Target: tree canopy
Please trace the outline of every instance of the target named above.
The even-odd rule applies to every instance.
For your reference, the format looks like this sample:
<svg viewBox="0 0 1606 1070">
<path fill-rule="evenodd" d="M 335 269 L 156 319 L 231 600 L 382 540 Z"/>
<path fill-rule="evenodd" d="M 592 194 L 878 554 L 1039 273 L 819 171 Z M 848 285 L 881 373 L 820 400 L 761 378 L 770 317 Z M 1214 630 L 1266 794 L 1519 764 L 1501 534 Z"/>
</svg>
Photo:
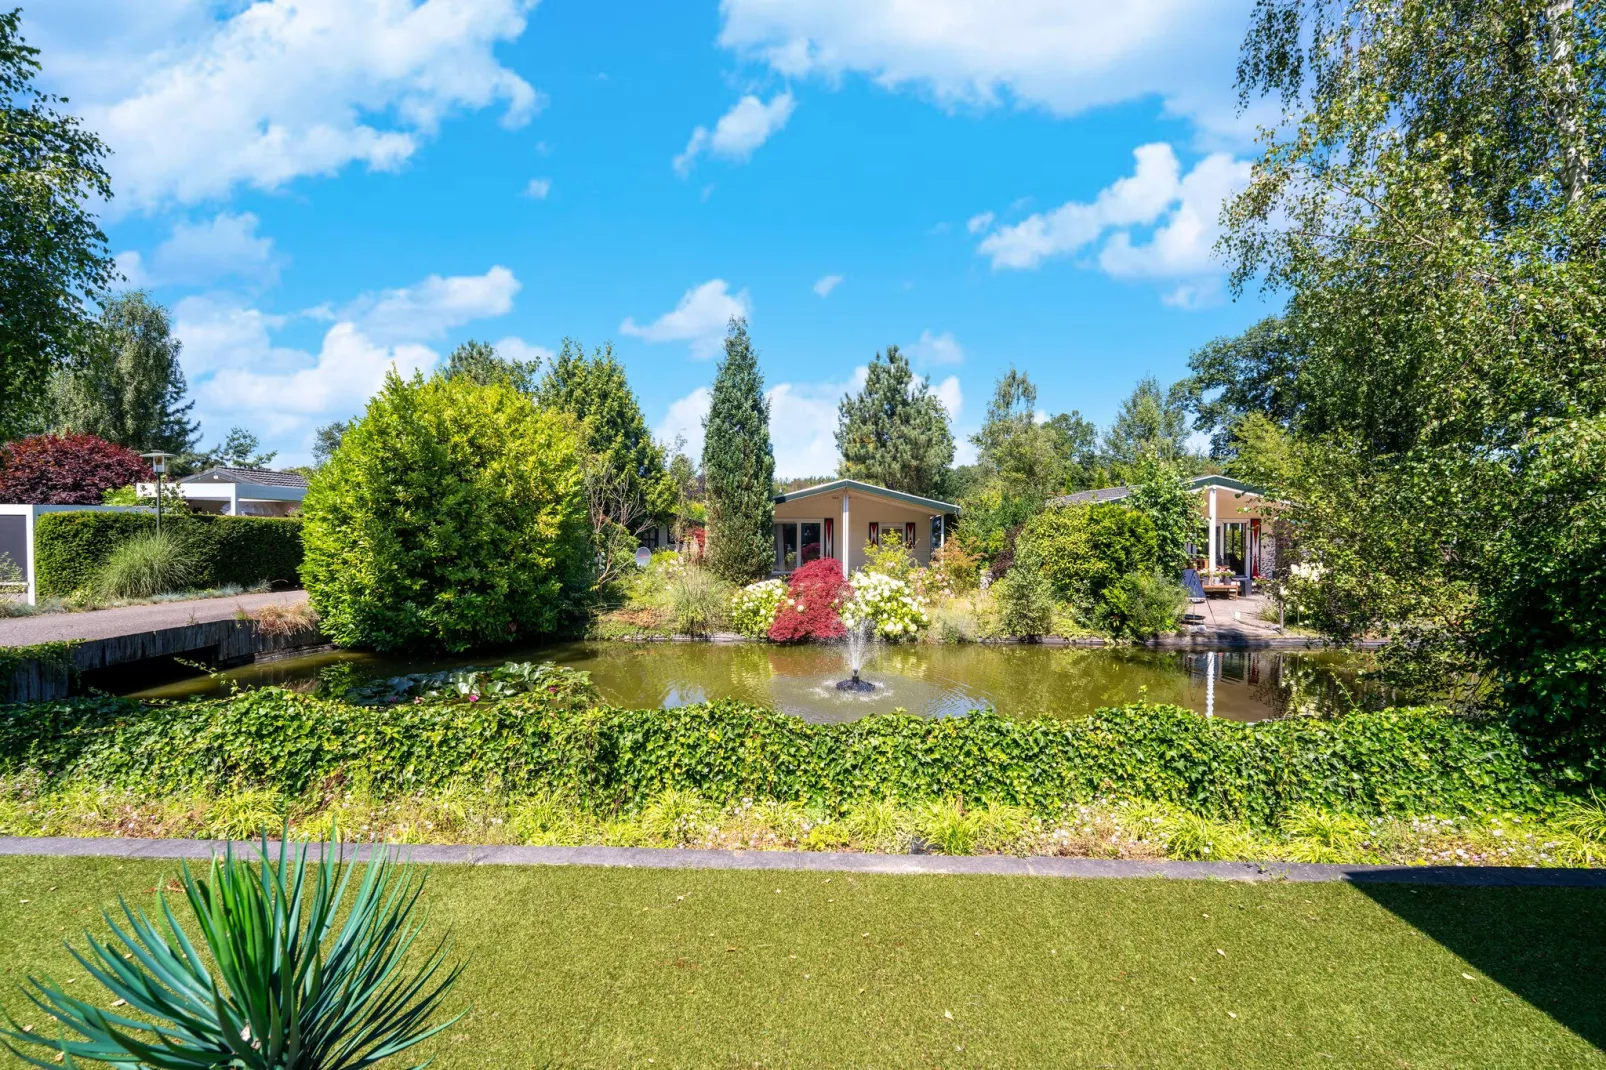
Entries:
<svg viewBox="0 0 1606 1070">
<path fill-rule="evenodd" d="M 80 355 L 56 374 L 52 392 L 52 425 L 63 431 L 87 433 L 142 452 L 157 450 L 175 454 L 184 454 L 194 448 L 197 425 L 188 418 L 195 404 L 184 400 L 187 384 L 179 363 L 181 344 L 173 335 L 167 310 L 137 290 L 108 299 Z"/>
<path fill-rule="evenodd" d="M 533 391 L 537 404 L 570 413 L 582 428 L 583 446 L 596 477 L 604 474 L 617 485 L 609 492 L 620 500 L 621 511 L 609 518 L 633 531 L 644 523 L 660 523 L 672 518 L 679 495 L 667 473 L 663 447 L 655 443 L 624 369 L 607 342 L 587 356 L 581 343 L 566 338 L 558 354 Z"/>
<path fill-rule="evenodd" d="M 1195 375 L 1214 389 L 1200 414 L 1213 432 L 1276 462 L 1295 485 L 1288 522 L 1303 551 L 1321 567 L 1318 616 L 1334 634 L 1383 633 L 1402 636 L 1385 654 L 1404 680 L 1466 681 L 1491 666 L 1507 688 L 1585 692 L 1575 669 L 1586 664 L 1598 696 L 1606 670 L 1598 633 L 1569 617 L 1558 630 L 1507 626 L 1534 618 L 1554 547 L 1596 530 L 1553 496 L 1598 485 L 1598 472 L 1562 471 L 1596 456 L 1593 421 L 1606 409 L 1606 274 L 1601 270 L 1606 207 L 1599 181 L 1606 150 L 1606 7 L 1551 0 L 1466 4 L 1453 0 L 1260 0 L 1243 50 L 1238 81 L 1245 102 L 1267 95 L 1283 107 L 1248 187 L 1227 209 L 1224 242 L 1238 290 L 1257 280 L 1290 296 L 1282 318 L 1195 357 Z M 1606 736 L 1597 722 L 1593 753 L 1572 755 L 1598 772 L 1606 771 Z M 1520 657 L 1504 655 L 1483 639 L 1527 644 Z M 1287 429 L 1287 440 L 1271 450 L 1270 425 Z"/>
<path fill-rule="evenodd" d="M 445 378 L 465 378 L 479 385 L 504 384 L 520 393 L 531 395 L 535 392 L 540 366 L 540 359 L 521 360 L 504 358 L 491 343 L 475 340 L 468 340 L 453 348 L 440 371 Z"/>
<path fill-rule="evenodd" d="M 0 440 L 39 427 L 51 374 L 83 346 L 92 324 L 83 302 L 103 293 L 115 274 L 104 236 L 89 206 L 112 196 L 110 180 L 101 163 L 107 152 L 101 141 L 75 118 L 55 109 L 66 100 L 39 91 L 33 83 L 40 70 L 37 50 L 25 44 L 20 32 L 21 11 L 0 12 Z"/>
<path fill-rule="evenodd" d="M 894 344 L 883 353 L 877 353 L 869 365 L 864 388 L 840 401 L 836 441 L 841 458 L 841 476 L 878 484 L 896 490 L 933 498 L 941 491 L 955 452 L 947 409 L 930 389 L 929 378 L 915 378 L 907 359 Z"/>
<path fill-rule="evenodd" d="M 1182 384 L 1175 384 L 1168 390 L 1162 389 L 1155 377 L 1147 377 L 1140 380 L 1130 395 L 1123 402 L 1104 438 L 1104 452 L 1109 463 L 1125 478 L 1126 471 L 1146 460 L 1174 463 L 1185 457 L 1188 428 L 1186 391 Z"/>
<path fill-rule="evenodd" d="M 1057 449 L 1060 437 L 1037 419 L 1037 389 L 1026 374 L 1012 367 L 997 383 L 982 428 L 971 440 L 978 450 L 977 464 L 983 484 L 1006 497 L 1042 499 L 1061 491 L 1064 473 L 1064 461 Z"/>
<path fill-rule="evenodd" d="M 774 561 L 772 484 L 775 476 L 769 405 L 763 393 L 763 382 L 744 318 L 731 319 L 706 418 L 703 458 L 708 524 L 707 558 L 711 569 L 728 580 L 744 583 L 770 574 Z"/>
</svg>

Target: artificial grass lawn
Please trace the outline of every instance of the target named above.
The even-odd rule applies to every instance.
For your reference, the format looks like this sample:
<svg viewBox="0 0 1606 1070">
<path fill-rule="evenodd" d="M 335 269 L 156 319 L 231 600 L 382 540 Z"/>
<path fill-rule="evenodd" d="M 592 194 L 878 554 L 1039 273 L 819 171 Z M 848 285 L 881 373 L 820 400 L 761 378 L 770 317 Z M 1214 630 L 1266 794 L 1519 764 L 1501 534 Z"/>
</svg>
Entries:
<svg viewBox="0 0 1606 1070">
<path fill-rule="evenodd" d="M 431 932 L 449 926 L 470 966 L 451 1004 L 474 1004 L 465 1019 L 431 1047 L 441 1067 L 1154 1067 L 1515 1067 L 1606 1066 L 1606 892 L 1559 889 L 1455 889 L 976 877 L 867 877 L 842 874 L 436 866 L 430 869 Z M 90 982 L 61 948 L 121 892 L 147 908 L 177 863 L 0 857 L 0 998 L 25 1023 L 40 1016 L 19 1000 L 15 985 L 27 973 L 47 972 L 81 992 Z"/>
</svg>

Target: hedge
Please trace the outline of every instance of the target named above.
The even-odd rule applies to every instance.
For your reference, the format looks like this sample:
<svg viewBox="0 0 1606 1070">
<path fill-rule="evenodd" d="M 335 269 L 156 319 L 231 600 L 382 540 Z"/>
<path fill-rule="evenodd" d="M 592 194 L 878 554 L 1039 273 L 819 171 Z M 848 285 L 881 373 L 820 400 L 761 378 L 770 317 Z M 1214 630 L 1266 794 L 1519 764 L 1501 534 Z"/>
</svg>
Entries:
<svg viewBox="0 0 1606 1070">
<path fill-rule="evenodd" d="M 497 701 L 366 707 L 269 688 L 221 699 L 151 706 L 109 698 L 0 708 L 0 777 L 31 771 L 49 786 L 122 788 L 155 795 L 251 788 L 297 796 L 352 784 L 392 797 L 462 785 L 519 795 L 542 789 L 561 791 L 590 807 L 634 809 L 668 789 L 690 790 L 715 803 L 750 797 L 806 802 L 838 812 L 869 800 L 951 798 L 1022 805 L 1045 815 L 1096 797 L 1142 799 L 1184 806 L 1198 813 L 1270 826 L 1301 803 L 1367 815 L 1466 814 L 1498 809 L 1536 813 L 1551 804 L 1551 787 L 1517 736 L 1501 723 L 1474 723 L 1434 709 L 1397 709 L 1327 720 L 1296 718 L 1245 725 L 1172 706 L 1126 706 L 1071 720 L 1013 720 L 988 713 L 938 720 L 891 714 L 845 724 L 812 725 L 790 715 L 726 702 L 669 710 L 625 710 L 545 700 L 538 694 Z"/>
<path fill-rule="evenodd" d="M 198 561 L 191 585 L 198 589 L 229 585 L 252 586 L 263 582 L 299 585 L 298 573 L 302 559 L 301 520 L 293 518 L 237 517 L 189 513 L 164 516 L 164 528 L 182 534 Z M 117 545 L 134 535 L 155 528 L 154 514 L 138 513 L 65 512 L 41 515 L 36 526 L 35 545 L 36 574 L 41 596 L 63 596 L 92 587 L 107 557 Z"/>
</svg>

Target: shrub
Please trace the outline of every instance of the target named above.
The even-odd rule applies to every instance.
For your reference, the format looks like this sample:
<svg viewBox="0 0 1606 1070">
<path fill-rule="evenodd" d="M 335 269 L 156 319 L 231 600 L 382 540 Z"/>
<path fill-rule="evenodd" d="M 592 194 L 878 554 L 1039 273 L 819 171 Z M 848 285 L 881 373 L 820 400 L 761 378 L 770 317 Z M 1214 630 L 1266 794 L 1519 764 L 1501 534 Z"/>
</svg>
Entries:
<svg viewBox="0 0 1606 1070">
<path fill-rule="evenodd" d="M 723 620 L 729 597 L 729 586 L 704 567 L 692 567 L 685 569 L 670 581 L 668 589 L 669 607 L 676 633 L 691 635 L 705 635 L 715 630 Z"/>
<path fill-rule="evenodd" d="M 1129 573 L 1106 588 L 1096 614 L 1099 625 L 1113 635 L 1136 639 L 1176 631 L 1187 603 L 1187 594 L 1177 581 L 1156 571 Z"/>
<path fill-rule="evenodd" d="M 882 532 L 878 542 L 866 546 L 866 563 L 862 572 L 882 575 L 908 584 L 916 568 L 915 559 L 904 545 L 901 533 L 894 530 Z"/>
<path fill-rule="evenodd" d="M 742 634 L 752 638 L 766 638 L 775 621 L 778 612 L 787 595 L 787 583 L 780 579 L 770 579 L 751 584 L 739 590 L 732 596 L 730 613 L 733 627 Z"/>
<path fill-rule="evenodd" d="M 151 468 L 135 451 L 88 434 L 44 434 L 17 440 L 0 447 L 0 502 L 24 504 L 100 504 L 105 491 L 154 478 Z"/>
<path fill-rule="evenodd" d="M 950 596 L 967 594 L 978 589 L 980 574 L 980 561 L 964 548 L 959 541 L 950 539 L 933 554 L 929 571 Z"/>
<path fill-rule="evenodd" d="M 236 858 L 232 849 L 212 861 L 205 881 L 183 868 L 182 887 L 195 919 L 189 930 L 209 954 L 202 960 L 164 899 L 164 927 L 126 905 L 110 936 L 73 955 L 110 992 L 112 1008 L 128 1004 L 138 1019 L 108 1013 L 45 982 L 33 981 L 28 996 L 63 1028 L 57 1034 L 0 1028 L 6 1042 L 57 1052 L 53 1061 L 75 1066 L 84 1059 L 117 1066 L 229 1066 L 250 1070 L 367 1065 L 418 1045 L 457 1020 L 433 1027 L 429 1020 L 461 972 L 461 966 L 445 969 L 445 943 L 402 965 L 423 923 L 414 912 L 425 879 L 409 865 L 397 866 L 383 846 L 373 850 L 362 880 L 352 881 L 343 861 L 309 867 L 307 849 L 279 843 L 277 860 L 269 860 L 265 834 L 256 866 Z M 324 857 L 338 858 L 340 848 L 330 841 Z M 51 1066 L 53 1062 L 24 1056 L 33 1065 Z"/>
<path fill-rule="evenodd" d="M 338 644 L 388 650 L 426 646 L 457 650 L 557 631 L 577 621 L 589 597 L 592 573 L 577 435 L 569 416 L 537 410 L 529 399 L 503 384 L 480 385 L 465 377 L 403 380 L 392 373 L 327 464 L 313 475 L 304 506 L 306 557 L 301 574 L 327 634 Z"/>
<path fill-rule="evenodd" d="M 194 572 L 194 560 L 187 545 L 168 530 L 157 534 L 154 530 L 131 537 L 113 549 L 101 571 L 97 585 L 99 592 L 112 597 L 137 599 L 182 590 Z"/>
<path fill-rule="evenodd" d="M 787 598 L 780 607 L 769 633 L 771 640 L 782 642 L 839 638 L 847 634 L 839 612 L 852 593 L 843 577 L 841 563 L 831 558 L 821 558 L 800 567 L 790 575 Z"/>
<path fill-rule="evenodd" d="M 1097 604 L 1105 589 L 1127 573 L 1153 571 L 1157 566 L 1155 527 L 1146 515 L 1115 503 L 1053 507 L 1032 518 L 1021 533 L 1019 543 L 1031 545 L 1039 556 L 1043 570 L 1057 597 L 1090 608 Z"/>
<path fill-rule="evenodd" d="M 181 512 L 164 516 L 162 528 L 183 542 L 193 562 L 188 584 L 199 589 L 234 585 L 250 587 L 265 583 L 299 585 L 298 570 L 302 560 L 302 522 L 295 518 L 232 517 Z M 95 587 L 103 567 L 116 548 L 132 538 L 154 532 L 155 516 L 145 513 L 70 512 L 40 516 L 36 529 L 36 572 L 41 596 L 60 597 Z"/>
<path fill-rule="evenodd" d="M 930 623 L 925 607 L 913 594 L 908 583 L 880 573 L 863 571 L 854 576 L 851 598 L 842 606 L 843 623 L 849 628 L 867 627 L 874 635 L 889 640 L 915 639 Z"/>
<path fill-rule="evenodd" d="M 1049 634 L 1052 630 L 1055 612 L 1054 593 L 1034 544 L 1024 543 L 1020 546 L 1012 568 L 992 588 L 998 611 L 1000 626 L 1007 635 L 1025 638 Z"/>
<path fill-rule="evenodd" d="M 467 786 L 525 797 L 546 790 L 601 809 L 642 806 L 672 787 L 720 804 L 747 798 L 787 800 L 841 814 L 885 798 L 910 803 L 962 797 L 967 806 L 1010 805 L 1048 816 L 1092 800 L 1152 800 L 1220 820 L 1275 827 L 1302 805 L 1363 815 L 1473 814 L 1495 810 L 1538 813 L 1557 799 L 1547 773 L 1519 733 L 1498 722 L 1476 722 L 1435 709 L 1395 709 L 1327 719 L 1298 717 L 1245 725 L 1164 705 L 1128 706 L 1068 719 L 1015 720 L 986 712 L 939 720 L 892 714 L 844 724 L 810 724 L 788 714 L 727 702 L 666 710 L 576 706 L 573 696 L 535 691 L 496 701 L 409 702 L 367 708 L 270 687 L 225 698 L 164 706 L 101 698 L 8 707 L 0 711 L 0 778 L 32 771 L 45 790 L 69 785 L 138 791 L 149 796 L 257 788 L 300 799 L 335 775 L 395 797 Z"/>
</svg>

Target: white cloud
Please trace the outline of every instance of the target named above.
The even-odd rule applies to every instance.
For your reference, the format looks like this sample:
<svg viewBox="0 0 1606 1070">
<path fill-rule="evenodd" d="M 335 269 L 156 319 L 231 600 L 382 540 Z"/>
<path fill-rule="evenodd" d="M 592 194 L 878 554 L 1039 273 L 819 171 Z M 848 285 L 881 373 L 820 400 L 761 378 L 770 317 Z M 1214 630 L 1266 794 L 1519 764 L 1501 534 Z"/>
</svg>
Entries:
<svg viewBox="0 0 1606 1070">
<path fill-rule="evenodd" d="M 654 432 L 656 441 L 666 446 L 672 446 L 679 438 L 684 441 L 683 451 L 694 460 L 700 459 L 705 439 L 705 431 L 703 424 L 711 405 L 711 390 L 707 386 L 698 388 L 687 395 L 671 403 L 663 420 L 659 422 Z"/>
<path fill-rule="evenodd" d="M 549 195 L 552 183 L 549 178 L 534 178 L 529 181 L 524 191 L 526 196 L 540 200 L 544 199 Z"/>
<path fill-rule="evenodd" d="M 844 281 L 843 275 L 831 274 L 822 277 L 814 283 L 812 288 L 815 293 L 822 298 L 826 297 L 838 286 Z"/>
<path fill-rule="evenodd" d="M 773 134 L 785 126 L 796 105 L 792 94 L 788 91 L 777 94 L 766 104 L 753 94 L 745 95 L 719 119 L 712 131 L 700 125 L 695 128 L 684 151 L 672 161 L 675 171 L 683 177 L 689 174 L 698 156 L 706 152 L 739 162 L 744 161 Z"/>
<path fill-rule="evenodd" d="M 781 383 L 767 391 L 776 475 L 781 478 L 832 474 L 840 464 L 835 442 L 839 403 L 846 394 L 863 388 L 869 370 L 861 364 L 847 382 Z M 655 429 L 656 440 L 667 444 L 684 435 L 688 455 L 700 458 L 705 436 L 703 422 L 709 411 L 711 396 L 709 387 L 700 387 L 670 405 L 664 418 Z M 958 398 L 958 385 L 953 383 L 953 397 Z M 949 387 L 946 381 L 939 389 L 939 395 Z"/>
<path fill-rule="evenodd" d="M 933 387 L 933 392 L 941 402 L 947 411 L 951 421 L 958 421 L 963 408 L 963 396 L 959 378 L 955 375 L 951 375 Z"/>
<path fill-rule="evenodd" d="M 771 408 L 770 421 L 775 452 L 776 474 L 780 478 L 826 475 L 836 472 L 840 462 L 835 442 L 839 404 L 845 394 L 863 389 L 869 369 L 861 364 L 848 382 L 780 383 L 766 392 Z"/>
<path fill-rule="evenodd" d="M 744 290 L 732 295 L 725 280 L 715 278 L 685 292 L 675 308 L 648 325 L 640 325 L 628 316 L 619 327 L 622 333 L 655 342 L 685 341 L 690 343 L 693 356 L 704 360 L 718 351 L 730 319 L 749 315 L 751 304 L 748 292 Z"/>
<path fill-rule="evenodd" d="M 336 318 L 353 321 L 367 336 L 383 343 L 405 340 L 439 338 L 449 329 L 474 320 L 508 314 L 521 285 L 510 269 L 495 265 L 483 275 L 446 277 L 431 275 L 415 285 L 364 295 L 335 314 Z"/>
<path fill-rule="evenodd" d="M 1234 123 L 1229 73 L 1252 8 L 1248 0 L 1129 0 L 1123 4 L 1087 0 L 1012 0 L 1005 4 L 973 0 L 814 0 L 723 0 L 720 44 L 763 62 L 784 76 L 863 74 L 889 90 L 915 89 L 948 106 L 990 107 L 1008 103 L 1043 108 L 1056 115 L 1071 115 L 1102 105 L 1158 96 L 1168 113 L 1187 116 L 1210 127 Z"/>
<path fill-rule="evenodd" d="M 547 347 L 529 343 L 517 336 L 510 336 L 497 341 L 494 345 L 500 357 L 513 361 L 538 361 L 545 365 L 550 363 L 555 357 L 554 351 Z"/>
<path fill-rule="evenodd" d="M 409 344 L 387 347 L 375 343 L 350 322 L 341 322 L 330 328 L 312 364 L 282 374 L 243 368 L 222 368 L 196 392 L 203 408 L 249 414 L 274 413 L 283 415 L 318 416 L 356 408 L 382 384 L 386 372 L 394 366 L 403 376 L 432 368 L 439 358 L 435 351 L 423 345 Z"/>
<path fill-rule="evenodd" d="M 197 223 L 181 220 L 174 225 L 169 237 L 159 245 L 147 261 L 137 250 L 118 254 L 117 262 L 132 287 L 212 284 L 228 276 L 261 283 L 271 283 L 277 280 L 283 259 L 275 253 L 273 239 L 256 234 L 259 218 L 254 214 L 221 212 L 208 221 Z"/>
<path fill-rule="evenodd" d="M 1223 203 L 1247 185 L 1251 175 L 1251 162 L 1219 153 L 1204 158 L 1181 181 L 1176 192 L 1176 205 L 1148 242 L 1135 244 L 1127 231 L 1113 234 L 1100 253 L 1099 262 L 1102 269 L 1117 277 L 1173 277 L 1210 274 L 1218 269 L 1210 253 L 1220 233 L 1219 218 Z"/>
<path fill-rule="evenodd" d="M 45 34 L 67 47 L 55 80 L 114 151 L 117 207 L 151 208 L 224 197 L 240 184 L 272 191 L 301 176 L 333 173 L 354 162 L 383 171 L 400 167 L 453 112 L 501 106 L 507 126 L 525 123 L 541 102 L 536 90 L 495 58 L 494 46 L 522 35 L 533 0 L 271 0 L 223 5 L 182 4 L 159 0 L 152 13 L 170 33 L 79 33 L 83 0 L 74 0 L 57 13 L 40 15 Z M 199 18 L 202 8 L 228 12 L 224 18 Z"/>
<path fill-rule="evenodd" d="M 1200 304 L 1202 295 L 1219 295 L 1220 266 L 1213 258 L 1213 247 L 1220 233 L 1219 216 L 1224 202 L 1247 184 L 1252 164 L 1225 153 L 1209 154 L 1184 176 L 1172 146 L 1158 142 L 1134 149 L 1135 171 L 1104 188 L 1092 202 L 1069 202 L 1049 212 L 1034 214 L 1016 224 L 997 227 L 980 242 L 977 250 L 990 258 L 993 269 L 1034 269 L 1047 258 L 1078 254 L 1098 246 L 1095 265 L 1114 278 L 1188 279 L 1166 302 L 1189 307 Z M 1146 238 L 1139 236 L 1139 228 L 1153 228 Z"/>
<path fill-rule="evenodd" d="M 971 234 L 981 233 L 989 228 L 996 217 L 992 211 L 985 211 L 968 218 L 966 225 L 967 231 Z"/>
<path fill-rule="evenodd" d="M 923 366 L 944 365 L 961 363 L 964 358 L 963 348 L 950 331 L 935 335 L 927 328 L 909 349 L 916 362 Z"/>
<path fill-rule="evenodd" d="M 354 414 L 380 385 L 392 366 L 405 375 L 434 368 L 442 355 L 425 342 L 440 337 L 447 328 L 507 312 L 519 283 L 506 268 L 495 267 L 481 276 L 429 277 L 414 285 L 361 297 L 336 310 L 326 304 L 293 317 L 268 314 L 233 295 L 217 291 L 185 298 L 176 304 L 174 332 L 183 343 L 181 360 L 197 403 L 197 412 L 207 439 L 220 438 L 223 430 L 238 423 L 263 434 L 267 447 L 283 451 L 283 464 L 307 459 L 308 436 L 315 425 Z M 274 334 L 306 320 L 331 320 L 316 351 L 275 344 Z M 504 356 L 551 359 L 551 351 L 511 335 L 496 344 Z"/>
<path fill-rule="evenodd" d="M 1180 165 L 1170 145 L 1156 142 L 1134 149 L 1135 167 L 1133 175 L 1123 177 L 1101 191 L 1092 203 L 1069 202 L 1050 212 L 1033 215 L 1019 223 L 997 229 L 984 238 L 978 249 L 992 259 L 993 268 L 1034 268 L 1046 257 L 1076 252 L 1099 238 L 1109 228 L 1151 223 L 1178 197 Z"/>
</svg>

